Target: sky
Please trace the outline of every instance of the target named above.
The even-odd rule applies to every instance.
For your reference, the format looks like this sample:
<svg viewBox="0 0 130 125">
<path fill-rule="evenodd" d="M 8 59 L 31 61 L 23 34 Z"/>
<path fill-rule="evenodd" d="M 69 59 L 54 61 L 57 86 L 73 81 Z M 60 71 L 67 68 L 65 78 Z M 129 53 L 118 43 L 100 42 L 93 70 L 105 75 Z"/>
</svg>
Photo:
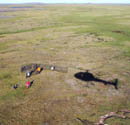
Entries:
<svg viewBox="0 0 130 125">
<path fill-rule="evenodd" d="M 47 3 L 130 3 L 130 0 L 0 0 L 0 3 L 28 3 L 37 2 L 40 3 L 38 2 Z"/>
</svg>

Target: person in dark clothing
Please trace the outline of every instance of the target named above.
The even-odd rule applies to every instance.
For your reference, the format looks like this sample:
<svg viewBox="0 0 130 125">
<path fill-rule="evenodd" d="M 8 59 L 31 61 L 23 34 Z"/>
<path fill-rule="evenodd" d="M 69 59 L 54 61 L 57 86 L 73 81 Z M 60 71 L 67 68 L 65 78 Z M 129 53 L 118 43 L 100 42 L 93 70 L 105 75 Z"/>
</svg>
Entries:
<svg viewBox="0 0 130 125">
<path fill-rule="evenodd" d="M 16 84 L 12 87 L 15 89 L 19 88 L 18 87 L 18 85 Z"/>
</svg>

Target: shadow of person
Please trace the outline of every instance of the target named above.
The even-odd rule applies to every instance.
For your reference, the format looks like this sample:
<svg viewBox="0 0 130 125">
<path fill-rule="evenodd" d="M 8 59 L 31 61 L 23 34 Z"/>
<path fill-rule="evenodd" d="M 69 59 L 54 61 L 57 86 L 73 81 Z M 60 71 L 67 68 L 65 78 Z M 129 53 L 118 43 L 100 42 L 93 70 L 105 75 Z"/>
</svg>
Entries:
<svg viewBox="0 0 130 125">
<path fill-rule="evenodd" d="M 109 85 L 107 84 L 112 85 L 116 88 L 114 89 L 118 89 L 118 79 L 114 79 L 116 80 L 114 82 L 103 80 L 99 78 L 97 78 L 91 73 L 87 71 L 85 72 L 79 72 L 74 75 L 76 78 L 84 81 L 91 81 L 100 82 L 104 84 L 105 85 Z"/>
<path fill-rule="evenodd" d="M 33 79 L 30 83 L 30 87 L 33 85 L 34 81 Z"/>
</svg>

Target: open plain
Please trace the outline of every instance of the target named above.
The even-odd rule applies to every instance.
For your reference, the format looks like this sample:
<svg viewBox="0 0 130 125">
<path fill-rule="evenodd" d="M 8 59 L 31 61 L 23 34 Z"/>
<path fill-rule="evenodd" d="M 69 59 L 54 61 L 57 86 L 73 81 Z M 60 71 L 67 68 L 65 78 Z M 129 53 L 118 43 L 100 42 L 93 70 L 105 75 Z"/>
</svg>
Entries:
<svg viewBox="0 0 130 125">
<path fill-rule="evenodd" d="M 88 123 L 83 123 L 76 118 L 86 119 L 94 123 L 99 121 L 100 117 L 110 112 L 114 112 L 125 109 L 130 110 L 130 30 L 130 5 L 111 5 L 71 4 L 64 5 L 64 4 L 19 4 L 15 5 L 0 5 L 0 125 L 80 125 Z M 27 79 L 25 77 L 25 73 L 21 73 L 20 70 L 21 66 L 31 63 L 36 63 L 52 65 L 56 65 L 62 67 L 67 67 L 68 71 L 66 73 L 48 70 L 44 70 L 38 75 L 34 75 Z M 111 119 L 106 120 L 106 124 L 113 125 L 130 125 L 130 119 L 111 118 Z M 85 80 L 77 79 L 74 75 L 85 71 L 88 70 L 89 77 L 93 77 L 100 80 L 91 79 Z M 105 84 L 101 81 L 113 81 L 118 78 L 118 90 L 113 85 Z M 29 80 L 34 80 L 33 85 L 28 89 L 25 88 L 25 83 Z M 13 89 L 13 84 L 19 84 L 17 90 Z"/>
</svg>

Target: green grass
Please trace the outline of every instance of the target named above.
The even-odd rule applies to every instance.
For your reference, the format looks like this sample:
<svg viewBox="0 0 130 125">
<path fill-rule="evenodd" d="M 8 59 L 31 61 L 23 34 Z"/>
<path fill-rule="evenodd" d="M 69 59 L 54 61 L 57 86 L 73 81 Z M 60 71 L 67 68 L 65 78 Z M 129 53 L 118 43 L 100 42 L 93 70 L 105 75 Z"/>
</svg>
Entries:
<svg viewBox="0 0 130 125">
<path fill-rule="evenodd" d="M 26 94 L 25 95 L 24 88 L 19 88 L 19 90 L 14 91 L 16 90 L 14 90 L 10 92 L 8 92 L 4 95 L 0 97 L 1 100 L 5 101 L 9 100 L 8 101 L 10 100 L 17 99 L 21 97 L 23 98 Z M 13 89 L 13 88 L 12 87 L 12 89 Z"/>
<path fill-rule="evenodd" d="M 4 14 L 15 17 L 12 18 L 0 19 L 0 87 L 0 117 L 0 124 L 27 125 L 37 125 L 45 123 L 56 125 L 68 124 L 71 125 L 78 125 L 81 123 L 75 120 L 77 116 L 82 119 L 86 119 L 95 122 L 102 116 L 112 111 L 116 111 L 120 109 L 129 109 L 130 104 L 129 93 L 130 84 L 129 75 L 129 71 L 130 63 L 129 65 L 130 53 L 130 30 L 129 28 L 130 24 L 129 20 L 130 11 L 129 6 L 117 5 L 53 5 L 32 5 L 33 8 L 26 9 L 23 11 L 7 12 Z M 66 73 L 48 71 L 43 69 L 42 73 L 38 75 L 35 75 L 28 79 L 25 78 L 25 73 L 20 73 L 20 68 L 23 64 L 33 63 L 50 64 L 66 67 L 68 67 L 68 72 Z M 105 86 L 101 83 L 92 81 L 88 82 L 82 81 L 74 77 L 75 73 L 89 70 L 94 76 L 107 81 L 112 79 L 119 78 L 119 90 L 114 90 L 114 86 Z M 113 125 L 117 124 L 122 125 L 129 125 L 129 120 L 114 119 L 110 119 L 105 122 Z M 29 80 L 34 80 L 34 83 L 30 89 L 26 90 L 25 87 L 25 83 Z M 18 89 L 14 90 L 13 85 L 21 82 L 21 86 Z M 17 5 L 11 5 L 9 6 L 0 6 L 3 9 L 9 10 L 11 6 L 19 6 Z M 25 122 L 22 121 L 26 118 Z M 88 85 L 88 87 L 84 86 Z"/>
</svg>

